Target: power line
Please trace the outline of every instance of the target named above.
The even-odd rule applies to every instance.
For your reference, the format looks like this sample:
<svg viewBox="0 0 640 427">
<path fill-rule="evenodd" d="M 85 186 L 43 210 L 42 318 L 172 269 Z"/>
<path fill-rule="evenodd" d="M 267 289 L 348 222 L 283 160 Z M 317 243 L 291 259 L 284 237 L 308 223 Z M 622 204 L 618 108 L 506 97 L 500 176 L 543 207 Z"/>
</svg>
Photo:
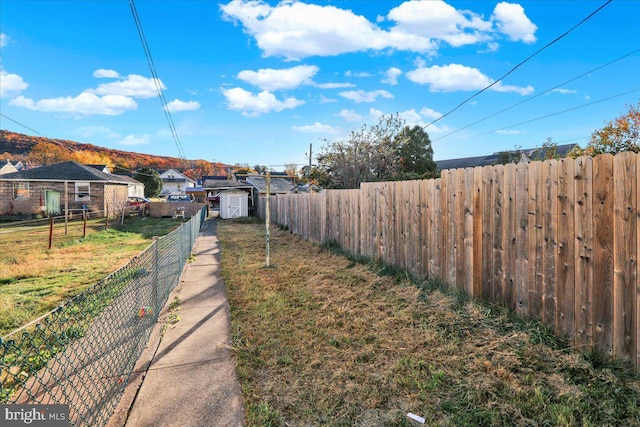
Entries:
<svg viewBox="0 0 640 427">
<path fill-rule="evenodd" d="M 640 48 L 600 66 L 597 67 L 561 83 L 534 96 L 525 99 L 519 102 L 485 117 L 447 134 L 439 137 L 431 141 L 434 142 L 440 140 L 477 124 L 502 113 L 534 99 L 538 97 L 546 94 L 565 85 L 601 69 L 623 59 L 640 52 Z"/>
<path fill-rule="evenodd" d="M 431 125 L 437 122 L 451 114 L 457 110 L 469 101 L 487 90 L 514 72 L 514 71 L 547 48 L 566 36 L 580 26 L 613 1 L 614 0 L 607 0 L 607 1 L 567 31 L 542 47 L 519 63 L 501 77 L 463 101 L 454 108 L 448 112 L 424 126 L 425 129 Z"/>
<path fill-rule="evenodd" d="M 154 62 L 143 30 L 141 21 L 136 8 L 134 0 L 129 0 L 129 4 L 144 51 L 160 100 L 162 104 L 164 113 L 166 118 L 180 157 L 186 161 L 186 157 L 174 123 L 170 112 L 168 108 L 167 102 L 162 89 L 161 82 L 156 71 Z"/>
<path fill-rule="evenodd" d="M 0 117 L 1 116 L 29 130 L 34 133 L 43 137 L 50 141 L 74 152 L 78 151 L 73 147 L 69 146 L 61 141 L 57 140 L 53 138 L 50 138 L 35 130 L 28 126 L 21 123 L 14 119 L 13 119 L 2 113 L 0 113 Z"/>
<path fill-rule="evenodd" d="M 635 92 L 640 90 L 640 87 L 632 90 L 621 93 L 605 98 L 585 104 L 549 114 L 539 117 L 518 123 L 511 125 L 498 128 L 490 131 L 475 135 L 469 138 L 473 138 L 496 132 L 496 131 L 501 130 L 507 129 L 540 120 L 557 115 L 589 106 L 631 93 Z"/>
</svg>

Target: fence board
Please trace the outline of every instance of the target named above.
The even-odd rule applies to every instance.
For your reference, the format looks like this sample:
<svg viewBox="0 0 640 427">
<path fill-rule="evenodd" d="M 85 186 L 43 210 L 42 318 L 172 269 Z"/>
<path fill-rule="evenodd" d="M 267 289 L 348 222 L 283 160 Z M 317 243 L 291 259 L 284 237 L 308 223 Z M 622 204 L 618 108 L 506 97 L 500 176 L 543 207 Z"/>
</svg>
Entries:
<svg viewBox="0 0 640 427">
<path fill-rule="evenodd" d="M 635 321 L 634 307 L 636 298 L 637 264 L 635 259 L 636 253 L 637 225 L 637 159 L 634 153 L 629 152 L 619 154 L 614 157 L 614 172 L 613 176 L 614 184 L 614 279 L 613 295 L 614 305 L 613 344 L 613 350 L 615 358 L 631 359 L 636 357 L 635 336 L 632 329 Z"/>
<path fill-rule="evenodd" d="M 422 241 L 424 233 L 422 227 L 423 205 L 421 201 L 420 181 L 410 181 L 412 189 L 412 193 L 413 214 L 411 218 L 411 222 L 412 226 L 411 230 L 412 250 L 412 254 L 411 258 L 412 262 L 412 273 L 417 277 L 421 277 L 423 268 L 422 265 Z"/>
<path fill-rule="evenodd" d="M 575 264 L 574 219 L 574 212 L 575 196 L 574 191 L 575 185 L 574 160 L 565 157 L 558 162 L 558 242 L 557 287 L 556 291 L 557 299 L 556 324 L 556 331 L 569 336 L 573 336 L 575 300 L 575 277 L 574 268 Z"/>
<path fill-rule="evenodd" d="M 473 275 L 470 295 L 474 297 L 481 297 L 482 293 L 483 273 L 483 214 L 484 210 L 483 177 L 483 168 L 477 166 L 473 171 L 473 219 L 472 223 L 473 231 L 472 239 L 473 265 Z"/>
<path fill-rule="evenodd" d="M 505 213 L 504 208 L 504 165 L 498 165 L 494 167 L 493 190 L 495 217 L 493 224 L 494 255 L 493 258 L 494 265 L 493 270 L 494 278 L 492 284 L 492 289 L 490 293 L 490 299 L 498 303 L 504 303 L 504 270 L 503 252 L 504 254 L 503 239 L 504 228 L 503 226 Z"/>
<path fill-rule="evenodd" d="M 575 331 L 574 340 L 576 347 L 584 347 L 592 345 L 593 331 L 593 311 L 592 304 L 594 283 L 593 278 L 593 246 L 594 242 L 593 229 L 593 179 L 593 162 L 591 157 L 581 157 L 576 159 L 575 168 L 575 278 Z"/>
<path fill-rule="evenodd" d="M 444 248 L 446 261 L 445 279 L 447 283 L 456 288 L 456 249 L 455 245 L 456 241 L 456 211 L 455 196 L 456 192 L 455 185 L 455 171 L 450 169 L 446 175 L 446 194 L 444 191 L 445 187 L 443 185 L 443 193 L 446 198 L 446 215 L 444 219 L 446 227 L 445 242 Z"/>
<path fill-rule="evenodd" d="M 544 210 L 543 219 L 543 295 L 542 303 L 543 307 L 543 315 L 542 320 L 549 325 L 555 325 L 556 302 L 556 292 L 557 238 L 558 181 L 557 164 L 556 159 L 543 161 L 543 199 L 547 205 Z"/>
<path fill-rule="evenodd" d="M 430 239 L 432 235 L 432 217 L 433 207 L 432 200 L 434 180 L 423 180 L 418 181 L 419 187 L 421 210 L 421 230 L 420 228 L 422 246 L 421 257 L 421 265 L 420 276 L 424 278 L 430 277 L 431 246 Z"/>
<path fill-rule="evenodd" d="M 496 210 L 494 190 L 494 169 L 488 165 L 482 168 L 482 187 L 483 207 L 482 218 L 483 240 L 482 257 L 483 263 L 482 298 L 490 301 L 493 295 L 494 269 L 495 265 L 494 260 L 494 232 L 495 234 L 494 224 L 497 212 Z"/>
<path fill-rule="evenodd" d="M 542 228 L 542 211 L 544 208 L 542 194 L 543 183 L 542 176 L 542 162 L 536 161 L 530 164 L 528 170 L 528 184 L 527 199 L 528 221 L 527 239 L 528 255 L 528 268 L 527 277 L 529 316 L 542 319 L 542 301 L 543 293 L 542 282 L 543 262 L 542 243 L 543 239 Z"/>
<path fill-rule="evenodd" d="M 474 242 L 474 197 L 474 170 L 470 168 L 465 169 L 464 205 L 464 234 L 463 239 L 465 258 L 462 265 L 464 265 L 463 269 L 464 273 L 463 281 L 462 285 L 467 295 L 473 295 L 474 271 L 474 252 L 473 248 Z"/>
<path fill-rule="evenodd" d="M 465 187 L 468 183 L 465 180 L 465 169 L 457 169 L 453 171 L 454 173 L 454 191 L 453 191 L 455 215 L 453 217 L 453 221 L 452 228 L 455 229 L 454 245 L 455 251 L 455 284 L 457 289 L 461 290 L 465 290 L 465 278 L 466 274 L 465 269 L 467 267 L 464 238 L 465 240 Z"/>
<path fill-rule="evenodd" d="M 635 359 L 634 361 L 636 370 L 640 371 L 640 271 L 636 271 L 635 292 L 635 298 L 632 292 L 632 303 L 634 304 L 632 312 L 635 317 L 631 326 L 636 329 L 633 337 L 635 348 Z M 636 254 L 635 252 L 636 260 L 635 267 L 639 270 L 638 261 L 640 258 L 640 182 L 639 184 L 640 176 L 640 156 L 636 156 L 636 173 L 635 177 L 636 187 L 636 209 L 635 213 L 636 227 Z"/>
<path fill-rule="evenodd" d="M 433 238 L 431 239 L 432 245 L 432 265 L 431 270 L 435 278 L 442 280 L 444 280 L 443 267 L 443 261 L 444 257 L 442 244 L 443 240 L 443 223 L 442 200 L 442 178 L 437 178 L 434 183 L 433 206 Z"/>
<path fill-rule="evenodd" d="M 613 250 L 613 156 L 607 154 L 594 158 L 593 163 L 594 177 L 593 181 L 594 245 L 594 293 L 593 297 L 594 305 L 594 343 L 609 356 L 613 356 L 613 275 L 614 271 Z"/>
<path fill-rule="evenodd" d="M 505 165 L 504 170 L 503 205 L 502 225 L 503 229 L 502 256 L 503 275 L 502 290 L 504 304 L 511 309 L 515 311 L 515 305 L 516 289 L 515 291 L 516 277 L 516 205 L 515 193 L 516 185 L 516 165 L 512 163 Z"/>
<path fill-rule="evenodd" d="M 529 314 L 528 272 L 528 219 L 528 164 L 521 162 L 516 167 L 515 201 L 516 205 L 515 229 L 516 249 L 515 253 L 516 261 L 515 288 L 515 308 L 517 313 L 521 316 L 526 318 Z"/>
<path fill-rule="evenodd" d="M 451 192 L 451 172 L 447 170 L 440 173 L 440 208 L 442 212 L 442 249 L 440 253 L 441 260 L 440 264 L 442 268 L 442 280 L 452 285 L 455 285 L 455 277 L 452 281 L 449 273 L 449 266 L 453 263 L 451 260 L 455 253 L 453 249 L 452 239 L 449 230 L 452 221 L 450 217 L 451 207 L 451 201 L 449 195 Z"/>
</svg>

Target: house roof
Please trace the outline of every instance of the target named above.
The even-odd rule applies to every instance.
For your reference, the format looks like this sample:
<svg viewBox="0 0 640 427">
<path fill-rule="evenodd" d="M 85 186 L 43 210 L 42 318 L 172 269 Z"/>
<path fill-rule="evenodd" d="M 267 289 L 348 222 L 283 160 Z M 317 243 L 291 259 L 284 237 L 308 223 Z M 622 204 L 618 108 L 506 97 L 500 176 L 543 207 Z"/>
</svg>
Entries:
<svg viewBox="0 0 640 427">
<path fill-rule="evenodd" d="M 271 194 L 278 193 L 288 193 L 292 191 L 296 186 L 291 180 L 284 178 L 270 178 L 270 190 Z M 258 189 L 259 193 L 266 193 L 266 181 L 265 176 L 259 176 L 256 175 L 252 176 L 247 176 L 246 181 L 257 189 Z"/>
<path fill-rule="evenodd" d="M 32 181 L 83 181 L 104 182 L 122 184 L 128 184 L 128 181 L 119 176 L 105 173 L 89 166 L 83 165 L 73 161 L 44 166 L 32 169 L 2 175 L 1 180 L 9 180 L 14 181 L 18 180 L 23 181 L 27 180 Z"/>
<path fill-rule="evenodd" d="M 126 181 L 130 184 L 140 185 L 144 185 L 143 183 L 137 180 L 132 177 L 127 175 L 115 174 L 111 174 L 111 176 L 116 176 Z"/>
<path fill-rule="evenodd" d="M 204 177 L 202 187 L 206 190 L 215 190 L 236 189 L 244 188 L 246 189 L 253 187 L 249 184 L 248 184 L 232 180 L 222 180 L 215 178 L 208 177 Z"/>
<path fill-rule="evenodd" d="M 513 150 L 508 150 L 504 152 L 498 152 L 488 155 L 462 158 L 442 160 L 436 161 L 438 170 L 453 169 L 482 166 L 492 166 L 500 163 L 502 153 L 519 153 L 523 154 L 530 160 L 544 160 L 547 156 L 547 148 L 538 147 L 536 148 Z M 556 155 L 560 157 L 565 157 L 577 144 L 556 145 Z"/>
<path fill-rule="evenodd" d="M 158 173 L 164 182 L 191 182 L 195 184 L 195 180 L 192 179 L 180 172 L 174 169 L 169 169 Z"/>
</svg>

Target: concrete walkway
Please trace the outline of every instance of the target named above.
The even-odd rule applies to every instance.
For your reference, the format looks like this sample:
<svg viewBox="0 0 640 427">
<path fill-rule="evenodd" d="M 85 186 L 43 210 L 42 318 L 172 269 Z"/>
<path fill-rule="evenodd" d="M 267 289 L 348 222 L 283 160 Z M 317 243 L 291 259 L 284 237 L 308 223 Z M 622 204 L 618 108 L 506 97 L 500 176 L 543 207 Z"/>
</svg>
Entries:
<svg viewBox="0 0 640 427">
<path fill-rule="evenodd" d="M 168 299 L 170 304 L 176 295 L 180 300 L 179 310 L 175 311 L 180 319 L 176 324 L 169 325 L 161 338 L 162 318 L 166 318 L 166 311 L 156 326 L 148 347 L 156 353 L 147 355 L 148 370 L 144 369 L 144 354 L 138 370 L 147 374 L 131 380 L 118 410 L 127 427 L 162 426 L 200 427 L 205 426 L 242 426 L 244 422 L 244 411 L 240 387 L 235 374 L 236 360 L 230 345 L 230 316 L 225 285 L 219 274 L 220 245 L 216 235 L 216 219 L 210 219 L 205 224 L 193 249 L 194 261 L 186 265 L 176 289 Z M 123 424 L 115 422 L 110 425 Z"/>
</svg>

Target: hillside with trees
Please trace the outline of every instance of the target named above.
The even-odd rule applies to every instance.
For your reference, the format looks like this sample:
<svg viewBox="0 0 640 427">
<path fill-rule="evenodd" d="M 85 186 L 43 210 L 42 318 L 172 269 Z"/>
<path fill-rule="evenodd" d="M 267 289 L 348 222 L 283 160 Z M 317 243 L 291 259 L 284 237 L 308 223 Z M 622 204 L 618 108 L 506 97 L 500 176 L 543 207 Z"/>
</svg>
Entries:
<svg viewBox="0 0 640 427">
<path fill-rule="evenodd" d="M 42 165 L 52 164 L 71 160 L 84 164 L 106 164 L 116 173 L 122 173 L 133 172 L 144 167 L 162 170 L 171 168 L 182 171 L 187 175 L 195 179 L 205 175 L 226 174 L 229 169 L 234 170 L 238 167 L 220 163 L 214 163 L 204 160 L 185 160 L 174 157 L 151 155 L 106 148 L 86 143 L 35 136 L 26 135 L 5 130 L 0 130 L 0 159 L 4 160 L 9 159 L 14 163 L 19 161 Z"/>
</svg>

